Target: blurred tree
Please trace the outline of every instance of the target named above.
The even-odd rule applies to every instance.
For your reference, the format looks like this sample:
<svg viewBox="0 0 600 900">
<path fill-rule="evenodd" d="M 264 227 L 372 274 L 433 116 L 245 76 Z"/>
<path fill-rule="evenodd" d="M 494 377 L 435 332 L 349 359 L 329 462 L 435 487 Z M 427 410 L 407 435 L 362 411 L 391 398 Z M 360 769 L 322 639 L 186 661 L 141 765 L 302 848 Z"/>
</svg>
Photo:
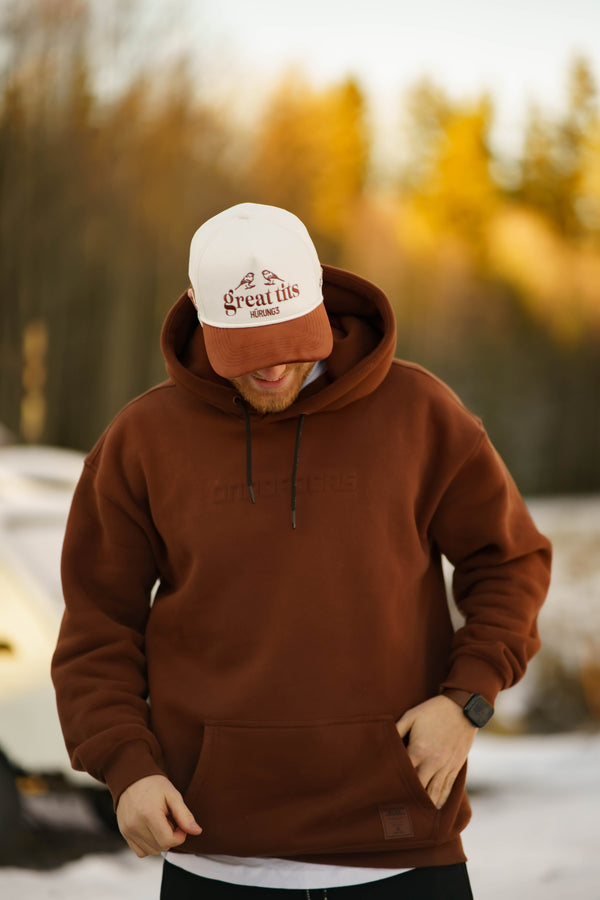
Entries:
<svg viewBox="0 0 600 900">
<path fill-rule="evenodd" d="M 409 117 L 408 132 L 410 143 L 410 157 L 402 178 L 405 195 L 410 197 L 413 210 L 431 234 L 432 241 L 437 241 L 440 234 L 452 235 L 462 240 L 477 254 L 481 253 L 486 225 L 498 205 L 500 193 L 491 172 L 492 155 L 489 146 L 489 132 L 492 124 L 493 110 L 490 100 L 484 97 L 470 104 L 452 103 L 441 90 L 427 80 L 418 84 L 408 97 L 407 104 Z"/>
<path fill-rule="evenodd" d="M 401 179 L 397 233 L 402 270 L 397 273 L 394 301 L 399 325 L 398 350 L 441 375 L 482 419 L 524 491 L 581 490 L 600 484 L 600 419 L 593 413 L 600 376 L 600 255 L 589 246 L 591 231 L 587 224 L 587 246 L 582 245 L 583 209 L 592 220 L 598 181 L 597 131 L 593 82 L 589 69 L 582 65 L 571 74 L 568 112 L 552 131 L 540 115 L 538 132 L 529 127 L 529 142 L 521 170 L 530 176 L 521 193 L 495 181 L 495 160 L 488 143 L 492 109 L 485 99 L 474 104 L 455 103 L 428 80 L 417 85 L 407 98 L 407 136 L 410 151 Z"/>
<path fill-rule="evenodd" d="M 404 100 L 404 127 L 407 158 L 401 175 L 402 187 L 410 192 L 418 190 L 420 185 L 429 177 L 431 170 L 435 165 L 439 144 L 452 112 L 452 103 L 443 90 L 427 77 L 415 84 L 408 92 Z"/>
<path fill-rule="evenodd" d="M 3 325 L 2 350 L 7 350 L 9 365 L 2 386 L 2 416 L 16 432 L 19 419 L 22 340 L 32 322 L 43 322 L 49 333 L 49 367 L 46 391 L 51 396 L 57 382 L 52 364 L 53 347 L 52 336 L 60 330 L 66 284 L 76 282 L 81 271 L 76 258 L 72 267 L 68 267 L 63 248 L 75 239 L 81 225 L 82 204 L 76 189 L 77 175 L 72 166 L 81 146 L 73 153 L 65 151 L 65 135 L 79 137 L 88 109 L 85 66 L 82 59 L 83 37 L 86 26 L 86 9 L 80 2 L 38 2 L 26 4 L 12 4 L 5 9 L 2 24 L 6 53 L 0 124 L 0 234 L 0 313 Z"/>
<path fill-rule="evenodd" d="M 599 124 L 596 87 L 590 66 L 584 59 L 578 58 L 574 62 L 569 73 L 567 90 L 568 106 L 564 117 L 556 121 L 545 117 L 535 106 L 531 109 L 526 129 L 522 162 L 522 185 L 518 197 L 523 203 L 541 213 L 565 238 L 574 239 L 584 235 L 590 223 L 597 227 L 596 197 L 594 185 L 598 176 L 594 174 L 600 165 L 594 154 Z"/>
<path fill-rule="evenodd" d="M 584 234 L 588 241 L 594 245 L 597 251 L 600 250 L 600 117 L 597 112 L 590 118 L 581 139 L 579 163 L 575 185 L 575 212 Z"/>
<path fill-rule="evenodd" d="M 19 434 L 21 396 L 22 340 L 31 322 L 43 322 L 47 330 L 46 428 L 38 439 L 69 446 L 88 448 L 110 418 L 126 401 L 163 376 L 164 366 L 158 344 L 160 324 L 169 305 L 187 285 L 187 250 L 191 235 L 202 220 L 237 199 L 242 187 L 227 165 L 230 133 L 219 111 L 201 99 L 183 65 L 161 73 L 159 91 L 154 80 L 141 75 L 120 94 L 102 100 L 94 93 L 89 62 L 91 0 L 36 0 L 28 4 L 12 4 L 1 25 L 8 50 L 0 103 L 0 309 L 3 378 L 0 390 L 0 419 Z"/>
<path fill-rule="evenodd" d="M 283 82 L 270 101 L 256 139 L 256 150 L 250 164 L 250 181 L 255 184 L 261 201 L 285 207 L 296 213 L 306 224 L 327 261 L 334 264 L 340 255 L 346 229 L 365 184 L 369 159 L 369 140 L 363 95 L 353 79 L 321 91 L 311 88 L 299 74 L 291 73 Z"/>
</svg>

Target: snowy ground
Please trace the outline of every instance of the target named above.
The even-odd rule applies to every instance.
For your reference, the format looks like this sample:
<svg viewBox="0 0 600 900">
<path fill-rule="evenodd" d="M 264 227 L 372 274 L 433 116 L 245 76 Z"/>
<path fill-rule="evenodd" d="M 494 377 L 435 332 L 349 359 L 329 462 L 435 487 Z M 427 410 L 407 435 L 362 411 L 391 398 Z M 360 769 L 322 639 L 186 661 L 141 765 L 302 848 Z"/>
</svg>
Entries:
<svg viewBox="0 0 600 900">
<path fill-rule="evenodd" d="M 520 900 L 600 900 L 600 733 L 510 738 L 479 735 L 470 758 L 469 781 L 472 787 L 473 818 L 464 836 L 475 900 L 504 900 L 511 895 Z"/>
<path fill-rule="evenodd" d="M 506 900 L 507 895 L 528 900 L 600 900 L 600 733 L 551 736 L 503 737 L 483 734 L 478 737 L 471 756 L 469 782 L 472 792 L 473 819 L 464 836 L 475 900 Z M 161 864 L 155 859 L 139 860 L 127 850 L 107 855 L 91 855 L 52 871 L 37 872 L 27 869 L 0 868 L 0 897 L 7 900 L 158 900 Z"/>
</svg>

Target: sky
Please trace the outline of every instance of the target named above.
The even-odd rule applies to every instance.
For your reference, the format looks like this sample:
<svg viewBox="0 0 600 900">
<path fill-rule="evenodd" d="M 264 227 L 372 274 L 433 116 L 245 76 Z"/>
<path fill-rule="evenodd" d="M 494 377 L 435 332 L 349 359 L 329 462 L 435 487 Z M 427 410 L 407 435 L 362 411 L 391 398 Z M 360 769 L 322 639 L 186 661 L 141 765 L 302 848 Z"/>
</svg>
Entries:
<svg viewBox="0 0 600 900">
<path fill-rule="evenodd" d="M 428 75 L 455 100 L 475 99 L 487 91 L 494 99 L 495 123 L 492 137 L 497 149 L 518 153 L 528 109 L 535 103 L 550 114 L 565 108 L 568 69 L 577 54 L 586 58 L 600 83 L 600 0 L 380 0 L 364 0 L 352 8 L 352 0 L 300 0 L 294 4 L 280 0 L 138 0 L 105 0 L 100 4 L 103 22 L 110 21 L 111 6 L 120 13 L 129 5 L 133 12 L 122 41 L 122 62 L 132 58 L 132 46 L 153 71 L 160 72 L 163 59 L 182 51 L 196 62 L 203 89 L 249 118 L 257 114 L 270 89 L 287 69 L 300 68 L 312 84 L 320 86 L 354 76 L 365 93 L 380 133 L 393 135 L 400 124 L 402 100 L 411 86 Z"/>
<path fill-rule="evenodd" d="M 302 0 L 294 5 L 277 0 L 219 0 L 189 4 L 189 35 L 198 35 L 198 43 L 210 48 L 212 60 L 222 59 L 225 71 L 241 73 L 240 93 L 261 91 L 284 69 L 298 63 L 316 84 L 332 82 L 353 74 L 377 105 L 390 110 L 406 90 L 423 76 L 430 76 L 455 98 L 474 97 L 488 90 L 494 99 L 506 142 L 520 127 L 530 103 L 537 102 L 546 109 L 558 109 L 564 105 L 568 66 L 577 53 L 587 58 L 600 81 L 600 0 L 504 0 L 500 2 L 475 0 L 369 0 L 353 6 L 349 0 Z"/>
<path fill-rule="evenodd" d="M 485 3 L 480 0 L 369 0 L 352 8 L 348 0 L 304 0 L 294 5 L 276 0 L 218 0 L 214 4 L 194 3 L 190 22 L 212 37 L 219 36 L 227 52 L 234 49 L 251 72 L 274 70 L 296 59 L 302 63 L 318 78 L 331 78 L 347 72 L 356 72 L 374 88 L 386 90 L 428 72 L 440 78 L 453 89 L 468 90 L 487 84 L 509 89 L 514 97 L 532 88 L 552 92 L 557 88 L 557 73 L 572 50 L 579 50 L 600 61 L 600 0 L 507 0 Z"/>
</svg>

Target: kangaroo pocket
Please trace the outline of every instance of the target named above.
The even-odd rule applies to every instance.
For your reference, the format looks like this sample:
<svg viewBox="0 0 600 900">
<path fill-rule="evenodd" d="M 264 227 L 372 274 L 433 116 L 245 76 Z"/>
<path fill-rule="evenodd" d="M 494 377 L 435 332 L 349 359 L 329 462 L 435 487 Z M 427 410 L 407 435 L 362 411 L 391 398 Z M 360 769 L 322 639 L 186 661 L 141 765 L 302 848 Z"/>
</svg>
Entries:
<svg viewBox="0 0 600 900">
<path fill-rule="evenodd" d="M 184 799 L 204 829 L 201 836 L 185 847 L 199 853 L 226 853 L 236 855 L 286 856 L 312 853 L 386 850 L 429 846 L 449 838 L 455 829 L 456 809 L 437 810 L 420 783 L 391 717 L 360 718 L 350 720 L 284 724 L 206 722 L 201 756 Z M 457 784 L 458 806 L 463 788 Z"/>
</svg>

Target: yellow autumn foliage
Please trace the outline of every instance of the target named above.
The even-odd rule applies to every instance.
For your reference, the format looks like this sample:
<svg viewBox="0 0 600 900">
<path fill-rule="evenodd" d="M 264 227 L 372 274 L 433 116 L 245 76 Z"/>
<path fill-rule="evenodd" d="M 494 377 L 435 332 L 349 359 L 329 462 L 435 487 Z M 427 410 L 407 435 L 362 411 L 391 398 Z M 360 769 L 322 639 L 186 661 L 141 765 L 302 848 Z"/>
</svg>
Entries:
<svg viewBox="0 0 600 900">
<path fill-rule="evenodd" d="M 487 144 L 487 131 L 489 127 L 489 107 L 483 102 L 472 109 L 458 110 L 449 117 L 445 130 L 439 137 L 430 171 L 425 177 L 414 202 L 422 212 L 434 232 L 449 231 L 462 235 L 472 242 L 477 243 L 482 227 L 497 206 L 499 193 L 490 173 L 490 154 Z"/>
<path fill-rule="evenodd" d="M 286 77 L 271 99 L 256 138 L 256 147 L 250 168 L 251 175 L 265 201 L 291 209 L 319 234 L 336 244 L 344 231 L 348 216 L 364 185 L 367 170 L 369 146 L 363 96 L 353 80 L 319 90 L 310 86 L 299 73 L 293 72 Z"/>
<path fill-rule="evenodd" d="M 600 254 L 590 247 L 566 243 L 541 216 L 525 208 L 507 207 L 491 220 L 488 229 L 488 258 L 493 271 L 516 288 L 526 308 L 562 342 L 574 343 L 590 328 L 600 330 Z"/>
</svg>

